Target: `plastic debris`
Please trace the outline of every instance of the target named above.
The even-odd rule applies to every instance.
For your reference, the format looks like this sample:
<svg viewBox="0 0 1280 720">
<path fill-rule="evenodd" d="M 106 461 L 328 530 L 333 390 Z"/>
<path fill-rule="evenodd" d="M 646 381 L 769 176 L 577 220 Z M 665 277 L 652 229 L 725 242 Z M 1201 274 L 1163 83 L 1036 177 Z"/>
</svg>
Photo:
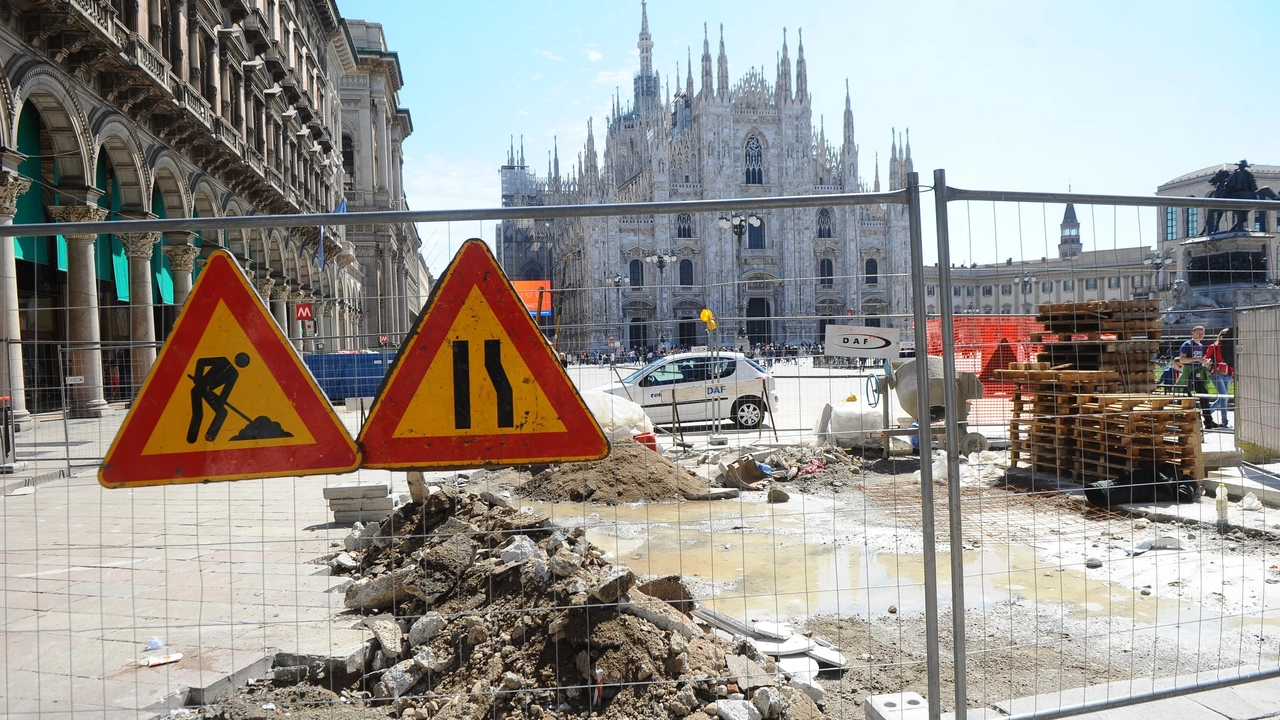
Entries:
<svg viewBox="0 0 1280 720">
<path fill-rule="evenodd" d="M 183 653 L 173 653 L 164 655 L 147 657 L 141 660 L 139 664 L 146 667 L 153 667 L 175 663 L 182 659 Z"/>
<path fill-rule="evenodd" d="M 164 647 L 164 643 L 162 639 L 156 636 L 152 636 L 147 639 L 146 644 L 146 650 L 151 651 L 162 649 Z"/>
</svg>

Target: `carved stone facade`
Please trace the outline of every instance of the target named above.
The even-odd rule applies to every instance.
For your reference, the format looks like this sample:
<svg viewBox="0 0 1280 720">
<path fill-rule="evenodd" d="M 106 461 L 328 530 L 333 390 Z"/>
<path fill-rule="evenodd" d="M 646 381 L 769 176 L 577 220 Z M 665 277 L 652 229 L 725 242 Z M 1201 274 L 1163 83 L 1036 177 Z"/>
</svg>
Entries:
<svg viewBox="0 0 1280 720">
<path fill-rule="evenodd" d="M 389 50 L 380 24 L 351 20 L 347 23 L 357 48 L 357 67 L 341 79 L 341 148 L 346 173 L 344 190 L 349 213 L 407 209 L 402 181 L 404 159 L 401 145 L 413 130 L 410 112 L 398 104 L 398 92 L 403 81 L 397 54 Z M 346 238 L 354 245 L 358 269 L 363 279 L 361 346 L 380 346 L 385 336 L 389 345 L 397 345 L 413 324 L 428 295 L 431 279 L 420 252 L 421 244 L 415 225 L 411 223 L 388 225 L 352 225 L 347 228 Z"/>
<path fill-rule="evenodd" d="M 711 308 L 721 320 L 723 344 L 733 344 L 732 331 L 745 331 L 754 343 L 818 340 L 826 323 L 836 319 L 904 327 L 911 304 L 906 206 L 875 205 L 757 212 L 763 222 L 738 240 L 718 223 L 719 213 L 656 215 L 545 221 L 506 221 L 498 227 L 496 240 L 504 268 L 513 279 L 548 279 L 556 290 L 562 346 L 585 350 L 666 344 L 684 346 L 708 341 L 697 318 L 700 308 Z M 503 206 L 637 202 L 846 193 L 880 189 L 878 161 L 870 186 L 861 180 L 850 93 L 847 89 L 840 144 L 829 142 L 822 127 L 814 129 L 802 37 L 793 74 L 785 30 L 775 83 L 753 68 L 731 86 L 722 31 L 714 75 L 710 42 L 704 31 L 700 86 L 696 87 L 692 70 L 663 96 L 652 62 L 652 40 L 642 8 L 639 69 L 628 106 L 616 97 L 606 127 L 603 157 L 598 159 L 592 122 L 578 164 L 562 174 L 556 149 L 550 154 L 546 178 L 537 176 L 513 145 L 502 171 Z M 902 188 L 912 168 L 909 140 L 894 135 L 889 154 L 889 190 Z M 667 254 L 681 258 L 673 267 L 662 268 L 653 259 Z"/>
<path fill-rule="evenodd" d="M 362 54 L 332 0 L 32 0 L 6 4 L 0 19 L 0 215 L 8 210 L 15 224 L 82 220 L 99 211 L 109 219 L 201 217 L 330 212 L 342 201 L 344 168 L 338 139 L 344 123 L 339 85 L 343 78 L 361 73 Z M 202 265 L 199 257 L 220 246 L 232 252 L 255 281 L 291 288 L 305 299 L 329 300 L 338 311 L 306 333 L 289 306 L 277 316 L 300 351 L 363 348 L 366 278 L 341 227 L 325 228 L 324 268 L 318 261 L 319 228 L 280 227 L 267 230 L 225 230 L 132 237 L 109 235 L 9 239 L 15 253 L 1 253 L 0 315 L 7 338 L 23 340 L 10 355 L 6 395 L 13 392 L 20 421 L 28 398 L 42 409 L 60 408 L 60 374 L 58 356 L 67 339 L 103 344 L 101 349 L 71 351 L 72 356 L 96 354 L 98 363 L 82 363 L 86 377 L 73 398 L 73 413 L 100 414 L 103 400 L 128 400 L 138 386 Z"/>
</svg>

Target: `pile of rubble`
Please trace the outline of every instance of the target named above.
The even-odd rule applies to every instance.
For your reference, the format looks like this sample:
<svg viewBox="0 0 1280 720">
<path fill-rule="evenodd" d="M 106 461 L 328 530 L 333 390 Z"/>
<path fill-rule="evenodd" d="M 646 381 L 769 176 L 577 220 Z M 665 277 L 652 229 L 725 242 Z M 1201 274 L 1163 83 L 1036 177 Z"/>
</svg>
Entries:
<svg viewBox="0 0 1280 720">
<path fill-rule="evenodd" d="M 585 540 L 583 531 L 557 529 L 538 511 L 514 508 L 497 495 L 434 488 L 424 502 L 404 505 L 383 522 L 354 530 L 333 572 L 351 576 L 343 599 L 376 636 L 362 664 L 350 669 L 346 696 L 384 706 L 406 718 L 558 718 L 591 713 L 602 718 L 674 718 L 742 720 L 821 717 L 822 690 L 811 674 L 788 676 L 754 641 L 695 623 L 693 598 L 677 577 L 645 582 Z M 304 666 L 276 668 L 279 682 L 294 684 L 309 674 Z"/>
<path fill-rule="evenodd" d="M 531 499 L 550 502 L 564 501 L 615 504 L 649 501 L 669 501 L 705 495 L 708 485 L 706 481 L 663 456 L 630 439 L 613 440 L 610 454 L 601 460 L 566 464 L 543 470 L 516 492 Z"/>
<path fill-rule="evenodd" d="M 702 460 L 716 465 L 718 484 L 724 487 L 750 491 L 769 491 L 771 501 L 786 501 L 787 494 L 783 487 L 801 492 L 838 491 L 853 487 L 860 467 L 859 462 L 840 448 L 830 445 L 815 447 L 798 445 L 729 452 Z"/>
</svg>

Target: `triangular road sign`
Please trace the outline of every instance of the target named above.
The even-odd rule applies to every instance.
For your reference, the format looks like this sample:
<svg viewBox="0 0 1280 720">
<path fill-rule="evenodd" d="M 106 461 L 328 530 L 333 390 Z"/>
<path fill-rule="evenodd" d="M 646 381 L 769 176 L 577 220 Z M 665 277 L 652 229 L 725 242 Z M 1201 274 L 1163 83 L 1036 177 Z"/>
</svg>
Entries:
<svg viewBox="0 0 1280 720">
<path fill-rule="evenodd" d="M 427 308 L 403 345 L 387 375 L 359 437 L 364 467 L 391 469 L 444 469 L 598 459 L 609 453 L 608 441 L 485 243 L 474 238 L 465 242 L 433 291 Z"/>
<path fill-rule="evenodd" d="M 210 257 L 105 458 L 99 472 L 100 483 L 110 488 L 349 472 L 360 466 L 356 447 L 312 377 L 229 253 L 218 249 Z"/>
</svg>

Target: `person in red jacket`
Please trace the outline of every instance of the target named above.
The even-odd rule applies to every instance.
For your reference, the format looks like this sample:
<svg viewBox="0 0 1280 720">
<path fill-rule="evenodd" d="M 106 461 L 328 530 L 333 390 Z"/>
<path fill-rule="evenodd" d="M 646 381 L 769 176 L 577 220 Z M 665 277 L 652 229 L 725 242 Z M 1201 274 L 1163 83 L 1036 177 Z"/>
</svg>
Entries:
<svg viewBox="0 0 1280 720">
<path fill-rule="evenodd" d="M 1234 369 L 1226 363 L 1222 343 L 1229 333 L 1229 328 L 1225 328 L 1220 331 L 1215 340 L 1205 351 L 1206 364 L 1211 361 L 1213 366 L 1209 366 L 1210 378 L 1214 385 L 1218 397 L 1211 406 L 1211 412 L 1221 410 L 1221 427 L 1228 428 L 1228 400 L 1231 382 L 1234 375 Z"/>
</svg>

